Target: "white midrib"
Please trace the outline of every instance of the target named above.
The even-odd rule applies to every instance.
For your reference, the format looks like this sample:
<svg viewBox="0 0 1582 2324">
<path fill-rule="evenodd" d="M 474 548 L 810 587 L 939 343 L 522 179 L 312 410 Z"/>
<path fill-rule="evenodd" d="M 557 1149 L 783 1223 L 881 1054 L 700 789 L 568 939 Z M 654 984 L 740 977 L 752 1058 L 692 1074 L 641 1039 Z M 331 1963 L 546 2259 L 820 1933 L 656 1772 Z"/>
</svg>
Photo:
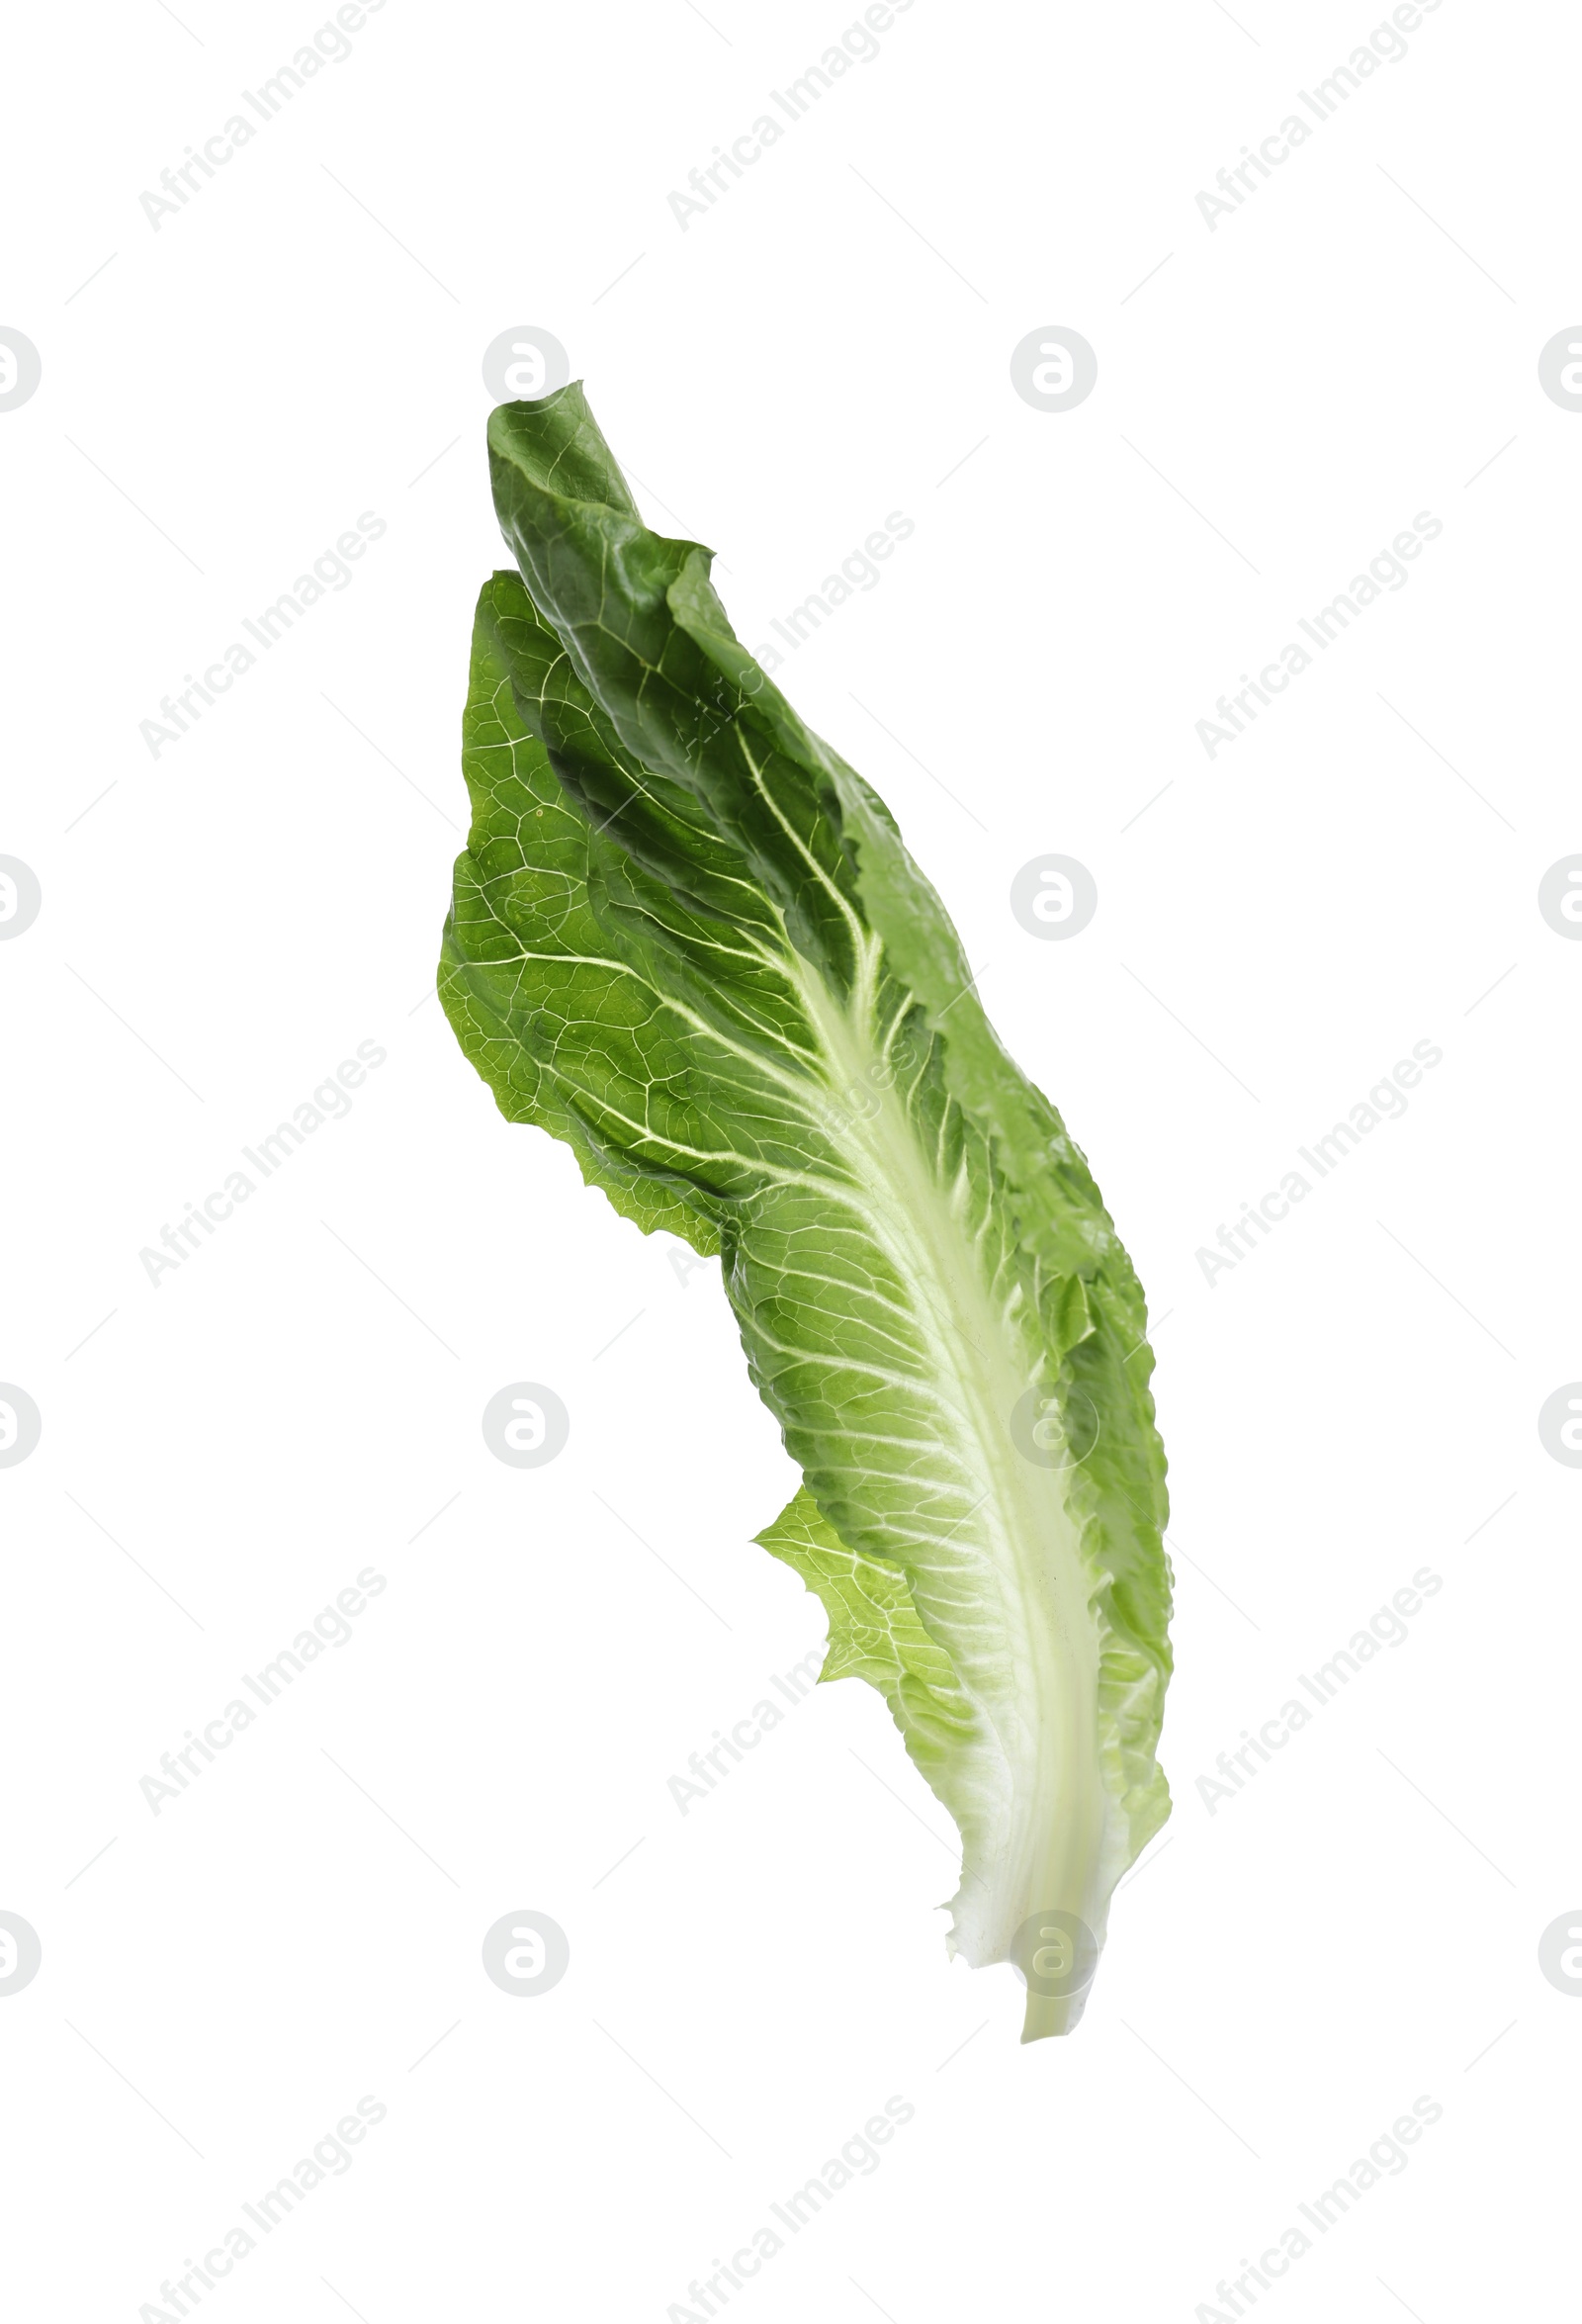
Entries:
<svg viewBox="0 0 1582 2324">
<path fill-rule="evenodd" d="M 966 1861 L 956 1908 L 956 1947 L 975 1966 L 1009 1958 L 1011 1942 L 1030 1916 L 1053 1909 L 1075 1914 L 1101 1937 L 1105 1900 L 1099 1884 L 1110 1807 L 1100 1774 L 1097 1705 L 1099 1645 L 1086 1572 L 1059 1474 L 1022 1459 L 1010 1438 L 1010 1412 L 1030 1382 L 1012 1331 L 997 1311 L 963 1219 L 934 1178 L 898 1092 L 874 1081 L 882 1061 L 862 997 L 848 1016 L 812 973 L 803 987 L 808 1013 L 830 1060 L 832 1088 L 872 1088 L 876 1107 L 842 1133 L 842 1144 L 864 1193 L 862 1220 L 907 1289 L 936 1371 L 938 1424 L 945 1451 L 980 1505 L 960 1530 L 992 1562 L 1000 1604 L 983 1608 L 1015 1673 L 959 1632 L 939 1637 L 988 1732 L 981 1750 L 1001 1757 L 998 1830 L 981 1862 Z M 1082 2007 L 1029 1994 L 1025 2036 L 1066 2030 Z M 914 1574 L 914 1597 L 930 1632 L 928 1580 Z"/>
</svg>

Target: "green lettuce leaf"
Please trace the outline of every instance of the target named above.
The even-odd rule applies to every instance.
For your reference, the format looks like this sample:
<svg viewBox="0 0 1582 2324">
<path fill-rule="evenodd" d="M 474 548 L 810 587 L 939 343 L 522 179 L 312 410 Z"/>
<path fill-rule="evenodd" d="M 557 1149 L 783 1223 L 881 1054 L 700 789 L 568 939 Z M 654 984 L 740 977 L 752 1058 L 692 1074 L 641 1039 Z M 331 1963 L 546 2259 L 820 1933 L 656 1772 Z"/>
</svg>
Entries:
<svg viewBox="0 0 1582 2324">
<path fill-rule="evenodd" d="M 950 1942 L 974 1966 L 1011 1959 L 1029 1986 L 1023 2039 L 1069 2030 L 1080 2014 L 1116 1881 L 1170 1813 L 1156 1750 L 1170 1666 L 1164 1456 L 1154 1424 L 1144 1299 L 1082 1154 L 989 1027 L 953 927 L 874 791 L 807 727 L 734 635 L 709 580 L 711 552 L 647 530 L 577 387 L 493 411 L 487 432 L 496 511 L 517 566 L 485 582 L 477 611 L 463 752 L 474 819 L 444 934 L 439 992 L 459 1040 L 508 1117 L 550 1130 L 624 1216 L 718 1254 L 752 1377 L 806 1481 L 761 1542 L 818 1592 L 830 1619 L 829 1678 L 855 1674 L 880 1689 L 916 1763 L 958 1826 L 964 1852 Z"/>
</svg>

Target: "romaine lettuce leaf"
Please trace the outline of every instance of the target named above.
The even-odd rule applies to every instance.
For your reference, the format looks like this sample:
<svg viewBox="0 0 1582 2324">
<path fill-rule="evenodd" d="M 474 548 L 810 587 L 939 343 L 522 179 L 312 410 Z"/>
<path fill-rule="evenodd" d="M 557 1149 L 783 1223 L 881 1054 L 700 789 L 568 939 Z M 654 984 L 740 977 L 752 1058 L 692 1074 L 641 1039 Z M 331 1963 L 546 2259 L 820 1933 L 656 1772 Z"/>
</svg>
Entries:
<svg viewBox="0 0 1582 2324">
<path fill-rule="evenodd" d="M 648 531 L 575 385 L 491 413 L 488 436 L 495 507 L 518 570 L 495 573 L 478 603 L 463 746 L 474 818 L 444 935 L 439 990 L 458 1039 L 509 1117 L 550 1130 L 623 1215 L 718 1254 L 752 1377 L 806 1481 L 760 1542 L 818 1592 L 831 1622 L 825 1678 L 858 1674 L 882 1692 L 913 1759 L 959 1827 L 964 1852 L 950 1946 L 974 1965 L 1013 1959 L 1029 1985 L 1023 2039 L 1069 2030 L 1080 2014 L 1116 1881 L 1170 1813 L 1156 1750 L 1170 1666 L 1164 1456 L 1154 1425 L 1144 1299 L 1086 1164 L 1054 1109 L 1010 1060 L 984 1015 L 954 928 L 875 793 L 797 715 L 736 638 L 710 581 L 710 551 Z"/>
</svg>

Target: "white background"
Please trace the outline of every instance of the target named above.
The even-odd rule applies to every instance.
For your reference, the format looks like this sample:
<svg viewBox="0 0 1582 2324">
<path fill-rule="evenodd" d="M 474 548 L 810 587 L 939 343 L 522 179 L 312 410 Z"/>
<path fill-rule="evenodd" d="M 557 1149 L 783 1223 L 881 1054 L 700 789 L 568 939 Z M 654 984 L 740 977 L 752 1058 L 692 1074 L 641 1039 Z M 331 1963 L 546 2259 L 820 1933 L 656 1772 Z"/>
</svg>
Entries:
<svg viewBox="0 0 1582 2324">
<path fill-rule="evenodd" d="M 1538 1406 L 1580 1373 L 1574 1182 L 1578 947 L 1538 917 L 1538 877 L 1578 840 L 1574 684 L 1582 421 L 1539 391 L 1538 349 L 1575 321 L 1575 17 L 1559 7 L 1447 5 L 1216 231 L 1193 200 L 1374 29 L 1364 8 L 1193 0 L 1076 11 L 921 0 L 742 183 L 682 231 L 665 200 L 853 21 L 834 7 L 648 0 L 563 11 L 397 0 L 157 232 L 137 201 L 323 22 L 302 7 L 130 0 L 14 20 L 3 172 L 12 247 L 0 317 L 42 350 L 42 388 L 0 418 L 8 688 L 0 845 L 43 881 L 37 925 L 3 946 L 9 1186 L 0 1367 L 43 1410 L 39 1450 L 1 1475 L 7 1820 L 0 1903 L 40 1931 L 41 1974 L 0 2006 L 9 2316 L 130 2320 L 367 2093 L 388 2118 L 203 2304 L 249 2319 L 660 2317 L 896 2093 L 917 2109 L 882 2157 L 731 2301 L 747 2318 L 1188 2317 L 1424 2093 L 1444 2118 L 1261 2302 L 1287 2320 L 1537 2314 L 1574 2182 L 1577 2003 L 1538 1974 L 1538 1935 L 1582 1899 L 1573 1785 L 1579 1475 L 1542 1451 Z M 816 1602 L 749 1543 L 794 1479 L 747 1380 L 713 1266 L 682 1279 L 538 1133 L 505 1127 L 430 992 L 465 795 L 456 761 L 472 600 L 500 552 L 485 488 L 482 349 L 518 323 L 557 333 L 652 521 L 718 547 L 717 582 L 750 644 L 895 508 L 916 534 L 778 676 L 801 710 L 880 786 L 961 927 L 995 1022 L 1088 1151 L 1152 1301 L 1181 1604 L 1164 1752 L 1177 1814 L 1124 1893 L 1081 2031 L 1022 2049 L 1017 1979 L 945 1961 L 950 1830 L 865 1687 L 821 1690 L 684 1819 L 665 1784 L 823 1638 Z M 1424 509 L 1444 533 L 1319 664 L 1210 762 L 1193 726 Z M 389 528 L 335 592 L 156 761 L 137 728 L 367 509 Z M 1444 1063 L 1256 1253 L 1209 1285 L 1194 1254 L 1421 1039 Z M 354 1101 L 157 1289 L 137 1256 L 366 1039 L 389 1052 Z M 1211 1816 L 1195 1783 L 1425 1564 L 1444 1588 L 1285 1752 Z M 369 1564 L 389 1586 L 280 1702 L 156 1817 L 138 1784 Z M 478 1425 L 485 1398 L 520 1379 L 553 1385 L 572 1415 L 568 1450 L 534 1472 L 494 1462 Z M 1092 867 L 1099 912 L 1078 940 L 1039 943 L 1009 913 L 1013 872 L 1047 850 Z M 1014 343 L 1059 322 L 1098 349 L 1099 387 L 1072 412 L 1034 411 L 1009 383 Z M 483 1931 L 527 1907 L 568 1930 L 571 1972 L 536 2000 L 486 1982 Z"/>
</svg>

